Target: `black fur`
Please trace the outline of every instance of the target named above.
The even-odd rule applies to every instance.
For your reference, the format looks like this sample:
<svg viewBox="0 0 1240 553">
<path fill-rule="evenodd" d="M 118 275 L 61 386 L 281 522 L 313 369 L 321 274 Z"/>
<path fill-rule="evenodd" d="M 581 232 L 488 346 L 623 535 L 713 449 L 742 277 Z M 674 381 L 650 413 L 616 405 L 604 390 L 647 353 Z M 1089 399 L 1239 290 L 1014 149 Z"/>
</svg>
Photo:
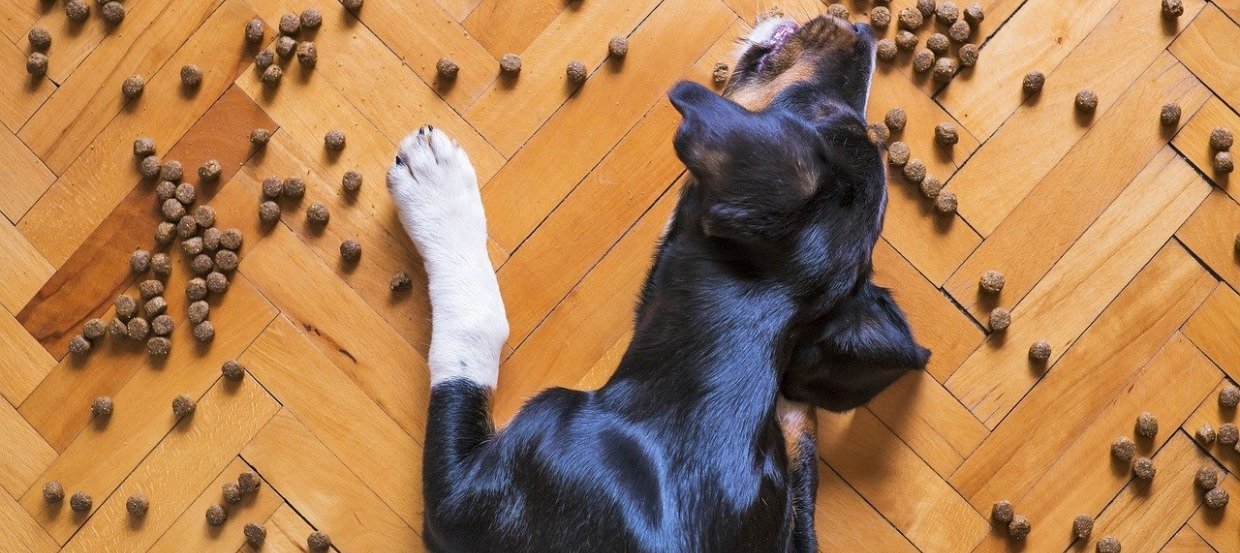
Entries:
<svg viewBox="0 0 1240 553">
<path fill-rule="evenodd" d="M 435 551 L 636 551 L 648 552 L 815 551 L 813 508 L 817 477 L 813 433 L 802 432 L 791 459 L 774 410 L 779 393 L 836 411 L 864 403 L 905 372 L 923 367 L 927 352 L 915 344 L 889 294 L 870 283 L 870 255 L 879 232 L 885 203 L 884 170 L 878 148 L 865 137 L 864 95 L 829 86 L 830 71 L 872 71 L 872 38 L 862 25 L 855 60 L 819 67 L 823 82 L 789 86 L 769 108 L 755 114 L 699 86 L 682 82 L 669 95 L 685 119 L 675 139 L 676 151 L 692 173 L 640 297 L 632 343 L 609 382 L 596 392 L 549 389 L 530 400 L 507 428 L 497 433 L 491 427 L 486 391 L 467 381 L 450 381 L 433 387 L 424 456 L 425 541 Z"/>
</svg>

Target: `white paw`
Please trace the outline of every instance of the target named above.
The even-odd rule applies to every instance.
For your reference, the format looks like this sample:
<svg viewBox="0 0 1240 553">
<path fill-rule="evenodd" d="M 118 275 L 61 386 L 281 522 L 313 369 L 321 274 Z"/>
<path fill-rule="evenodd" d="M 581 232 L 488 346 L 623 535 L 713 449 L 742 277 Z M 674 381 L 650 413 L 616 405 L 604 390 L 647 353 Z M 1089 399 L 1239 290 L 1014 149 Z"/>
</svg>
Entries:
<svg viewBox="0 0 1240 553">
<path fill-rule="evenodd" d="M 485 220 L 474 168 L 464 150 L 441 130 L 426 125 L 404 138 L 388 175 L 388 188 L 403 224 L 419 249 L 442 242 L 454 242 L 466 238 L 485 237 Z"/>
</svg>

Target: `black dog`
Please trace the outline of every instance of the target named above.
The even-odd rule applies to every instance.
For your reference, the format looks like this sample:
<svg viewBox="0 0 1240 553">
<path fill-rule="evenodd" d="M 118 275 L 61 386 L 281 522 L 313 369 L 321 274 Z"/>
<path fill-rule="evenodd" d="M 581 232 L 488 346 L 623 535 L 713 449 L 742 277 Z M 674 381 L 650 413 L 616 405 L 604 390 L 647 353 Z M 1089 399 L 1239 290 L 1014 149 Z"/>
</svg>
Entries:
<svg viewBox="0 0 1240 553">
<path fill-rule="evenodd" d="M 886 199 L 884 169 L 878 146 L 867 137 L 864 113 L 873 61 L 874 39 L 868 27 L 820 17 L 800 27 L 788 19 L 760 23 L 725 92 L 729 100 L 695 84 L 679 83 L 669 95 L 684 119 L 675 139 L 676 152 L 692 173 L 640 297 L 632 342 L 610 382 L 594 393 L 552 388 L 531 399 L 503 432 L 493 430 L 488 401 L 496 382 L 499 350 L 507 335 L 503 307 L 485 249 L 485 223 L 474 174 L 464 153 L 440 131 L 424 129 L 406 139 L 388 178 L 403 221 L 425 261 L 434 313 L 430 363 L 432 386 L 424 459 L 425 542 L 437 551 L 816 551 L 812 511 L 817 480 L 812 411 L 780 397 L 840 412 L 863 404 L 905 372 L 923 368 L 929 353 L 914 342 L 907 324 L 889 294 L 871 283 L 871 252 L 880 231 Z"/>
</svg>

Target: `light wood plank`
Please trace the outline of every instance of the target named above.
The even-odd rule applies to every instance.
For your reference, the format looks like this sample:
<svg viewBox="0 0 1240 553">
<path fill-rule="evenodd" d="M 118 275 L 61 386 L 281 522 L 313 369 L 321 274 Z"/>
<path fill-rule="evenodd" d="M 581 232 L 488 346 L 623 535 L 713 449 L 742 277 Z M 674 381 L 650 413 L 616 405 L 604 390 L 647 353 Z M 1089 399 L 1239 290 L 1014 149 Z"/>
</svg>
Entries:
<svg viewBox="0 0 1240 553">
<path fill-rule="evenodd" d="M 1190 520 L 1190 524 L 1185 524 L 1165 546 L 1159 550 L 1162 553 L 1212 553 L 1215 551 L 1197 532 L 1192 529 Z"/>
<path fill-rule="evenodd" d="M 224 524 L 218 527 L 209 526 L 205 520 L 205 513 L 209 506 L 215 504 L 225 505 L 221 490 L 226 482 L 236 482 L 238 474 L 252 468 L 239 457 L 235 458 L 220 472 L 211 483 L 202 488 L 201 492 L 159 539 L 149 551 L 164 553 L 177 553 L 187 551 L 204 552 L 224 552 L 233 553 L 245 546 L 243 527 L 250 522 L 262 522 L 285 505 L 283 499 L 266 480 L 254 494 L 245 495 L 240 503 L 227 506 L 227 517 Z"/>
<path fill-rule="evenodd" d="M 31 202 L 29 198 L 36 193 L 40 193 L 52 185 L 57 177 L 23 141 L 5 127 L 0 126 L 0 166 L 6 169 L 0 176 L 0 213 L 8 219 L 0 224 L 9 224 L 20 219 Z"/>
<path fill-rule="evenodd" d="M 0 401 L 0 439 L 6 446 L 0 449 L 0 487 L 12 497 L 18 496 L 36 480 L 56 457 L 56 451 L 49 446 L 32 426 L 22 417 L 20 413 L 5 401 Z M 5 330 L 0 322 L 0 341 L 4 340 Z M 0 312 L 0 320 L 7 315 Z"/>
<path fill-rule="evenodd" d="M 1240 181 L 1231 174 L 1218 173 L 1213 168 L 1213 160 L 1216 152 L 1210 146 L 1210 135 L 1213 130 L 1220 127 L 1230 129 L 1234 132 L 1240 131 L 1240 116 L 1216 96 L 1212 96 L 1188 121 L 1172 140 L 1173 146 L 1196 166 L 1198 170 L 1212 180 L 1223 191 L 1231 195 L 1233 199 L 1240 198 Z M 1240 149 L 1233 146 L 1233 151 Z"/>
<path fill-rule="evenodd" d="M 864 551 L 903 552 L 913 553 L 918 550 L 912 544 L 860 495 L 854 490 L 831 468 L 819 460 L 818 465 L 819 480 L 815 505 L 815 527 L 820 551 L 827 553 Z"/>
<path fill-rule="evenodd" d="M 1184 333 L 1233 379 L 1240 381 L 1240 295 L 1227 286 L 1219 286 L 1184 326 Z"/>
<path fill-rule="evenodd" d="M 1240 41 L 1240 26 L 1230 19 L 1212 2 L 1193 21 L 1168 49 L 1175 56 L 1217 94 L 1235 109 L 1240 105 L 1240 57 L 1225 46 Z"/>
<path fill-rule="evenodd" d="M 46 374 L 58 363 L 34 338 L 30 336 L 17 320 L 5 310 L 0 310 L 0 393 L 9 404 L 20 404 Z M 1 229 L 4 222 L 0 222 Z"/>
<path fill-rule="evenodd" d="M 314 529 L 286 502 L 280 506 L 268 519 L 265 525 L 267 535 L 262 546 L 261 550 L 265 552 L 279 553 L 283 552 L 292 553 L 300 553 L 307 550 L 307 538 Z"/>
<path fill-rule="evenodd" d="M 1230 508 L 1216 511 L 1201 507 L 1188 522 L 1188 526 L 1218 552 L 1240 551 L 1240 532 L 1235 531 L 1240 524 L 1240 509 Z M 1230 497 L 1237 497 L 1240 492 L 1240 482 L 1233 473 L 1221 473 L 1219 486 L 1228 492 Z M 1230 465 L 1233 471 L 1237 465 Z"/>
<path fill-rule="evenodd" d="M 12 132 L 17 132 L 30 117 L 56 89 L 55 83 L 47 77 L 33 77 L 26 72 L 26 60 L 29 55 L 7 40 L 0 40 L 0 122 Z M 49 62 L 49 71 L 52 64 L 56 63 L 52 58 Z M 4 213 L 9 213 L 10 209 L 5 209 Z"/>
<path fill-rule="evenodd" d="M 5 2 L 0 4 L 0 31 L 10 42 L 17 43 L 24 37 L 29 29 L 38 19 L 40 14 L 49 10 L 48 4 L 31 2 Z"/>
<path fill-rule="evenodd" d="M 1236 236 L 1228 231 L 1234 229 L 1240 235 L 1240 206 L 1235 200 L 1219 189 L 1213 189 L 1198 209 L 1176 233 L 1176 237 L 1204 263 L 1235 289 L 1240 290 L 1240 257 L 1235 246 Z"/>
<path fill-rule="evenodd" d="M 566 9 L 566 3 L 558 0 L 481 0 L 463 22 L 464 28 L 478 39 L 479 43 L 497 59 L 507 53 L 522 53 L 558 15 Z"/>
<path fill-rule="evenodd" d="M 0 528 L 5 529 L 0 534 L 0 545 L 7 551 L 40 552 L 49 552 L 58 551 L 58 545 L 19 504 L 19 503 L 7 494 L 0 494 Z"/>
</svg>

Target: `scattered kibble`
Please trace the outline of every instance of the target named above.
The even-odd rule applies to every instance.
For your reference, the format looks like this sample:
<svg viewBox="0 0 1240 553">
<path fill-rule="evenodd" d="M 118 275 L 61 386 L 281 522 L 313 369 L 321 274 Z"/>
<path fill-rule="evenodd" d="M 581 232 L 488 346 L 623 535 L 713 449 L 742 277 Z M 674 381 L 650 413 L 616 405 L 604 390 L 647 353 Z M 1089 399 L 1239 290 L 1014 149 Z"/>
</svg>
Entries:
<svg viewBox="0 0 1240 553">
<path fill-rule="evenodd" d="M 1000 332 L 1008 328 L 1011 322 L 1011 313 L 1005 308 L 1001 307 L 997 307 L 989 314 L 989 325 L 992 332 Z"/>
<path fill-rule="evenodd" d="M 214 324 L 210 320 L 206 320 L 194 326 L 193 330 L 193 334 L 196 339 L 201 342 L 209 342 L 213 340 L 215 336 Z"/>
<path fill-rule="evenodd" d="M 226 511 L 222 505 L 216 504 L 212 504 L 206 511 L 205 517 L 208 524 L 213 527 L 217 527 L 223 525 L 227 517 Z"/>
<path fill-rule="evenodd" d="M 114 404 L 112 399 L 108 396 L 99 396 L 94 399 L 91 404 L 90 409 L 93 417 L 101 419 L 109 417 L 113 414 Z"/>
<path fill-rule="evenodd" d="M 194 202 L 196 198 L 196 192 L 195 188 L 191 183 L 183 182 L 174 188 L 174 197 L 181 203 L 186 206 L 188 206 Z"/>
<path fill-rule="evenodd" d="M 180 76 L 182 85 L 188 88 L 196 88 L 202 83 L 203 73 L 201 68 L 196 65 L 188 64 L 181 67 Z"/>
<path fill-rule="evenodd" d="M 268 176 L 262 181 L 261 188 L 263 197 L 270 199 L 278 199 L 283 192 L 283 180 L 275 176 Z"/>
<path fill-rule="evenodd" d="M 61 502 L 64 498 L 64 489 L 60 482 L 53 480 L 45 483 L 42 490 L 44 500 L 46 503 L 53 504 Z"/>
<path fill-rule="evenodd" d="M 176 238 L 176 227 L 173 223 L 165 221 L 158 224 L 155 231 L 155 239 L 158 244 L 166 246 L 170 244 Z M 179 204 L 173 199 L 172 201 Z"/>
<path fill-rule="evenodd" d="M 322 23 L 322 13 L 319 9 L 311 8 L 303 11 L 300 15 L 300 24 L 302 28 L 309 29 L 318 29 Z"/>
<path fill-rule="evenodd" d="M 1008 530 L 1009 536 L 1016 540 L 1021 540 L 1028 536 L 1031 530 L 1031 525 L 1028 519 L 1024 515 L 1015 514 L 1009 524 Z"/>
<path fill-rule="evenodd" d="M 222 487 L 222 496 L 226 503 L 231 504 L 236 504 L 240 502 L 242 498 L 242 495 L 240 487 L 236 482 L 227 482 Z"/>
<path fill-rule="evenodd" d="M 361 245 L 355 239 L 347 239 L 340 244 L 340 253 L 342 260 L 349 263 L 353 263 L 359 260 L 362 253 Z"/>
<path fill-rule="evenodd" d="M 1165 126 L 1173 126 L 1179 123 L 1182 112 L 1181 108 L 1177 103 L 1171 102 L 1173 103 L 1168 103 L 1163 106 L 1160 113 L 1160 121 Z"/>
<path fill-rule="evenodd" d="M 869 15 L 871 25 L 876 28 L 883 29 L 887 28 L 890 24 L 892 15 L 889 8 L 885 6 L 877 6 L 872 8 Z"/>
<path fill-rule="evenodd" d="M 1133 474 L 1139 479 L 1144 480 L 1150 480 L 1154 478 L 1156 474 L 1156 469 L 1152 460 L 1146 457 L 1138 457 L 1134 462 L 1132 469 Z"/>
<path fill-rule="evenodd" d="M 1219 174 L 1228 174 L 1234 171 L 1234 161 L 1230 151 L 1220 151 L 1215 154 L 1212 165 L 1215 172 Z"/>
<path fill-rule="evenodd" d="M 913 158 L 907 161 L 903 167 L 903 174 L 910 183 L 918 184 L 925 178 L 927 169 L 925 164 L 921 159 Z"/>
<path fill-rule="evenodd" d="M 974 3 L 967 6 L 963 12 L 964 20 L 973 25 L 976 25 L 982 21 L 985 17 L 983 7 L 978 3 Z"/>
<path fill-rule="evenodd" d="M 892 166 L 902 167 L 906 165 L 909 160 L 911 153 L 910 149 L 905 143 L 897 141 L 890 144 L 888 148 L 888 161 Z"/>
<path fill-rule="evenodd" d="M 218 271 L 212 271 L 206 276 L 205 280 L 207 289 L 210 293 L 217 294 L 221 294 L 227 291 L 229 283 L 227 277 L 222 273 Z"/>
<path fill-rule="evenodd" d="M 137 304 L 135 299 L 131 296 L 125 295 L 121 295 L 116 298 L 114 305 L 115 314 L 123 320 L 127 320 L 134 316 L 137 312 Z"/>
<path fill-rule="evenodd" d="M 942 24 L 947 25 L 955 23 L 959 17 L 959 10 L 956 4 L 950 0 L 946 0 L 938 5 L 935 14 L 937 18 Z"/>
<path fill-rule="evenodd" d="M 300 17 L 296 14 L 290 13 L 286 13 L 281 16 L 278 25 L 278 29 L 281 34 L 291 36 L 298 34 L 300 30 Z"/>
<path fill-rule="evenodd" d="M 233 381 L 239 381 L 243 379 L 245 374 L 245 367 L 239 362 L 234 360 L 230 360 L 223 363 L 221 371 L 223 376 L 226 380 Z"/>
<path fill-rule="evenodd" d="M 204 275 L 210 272 L 215 267 L 211 256 L 204 253 L 195 256 L 191 259 L 190 266 L 191 271 L 196 275 Z"/>
<path fill-rule="evenodd" d="M 248 494 L 253 493 L 261 487 L 261 478 L 257 473 L 251 470 L 247 470 L 240 473 L 238 477 L 238 485 L 242 494 Z"/>
<path fill-rule="evenodd" d="M 940 56 L 946 53 L 951 45 L 948 37 L 940 33 L 934 33 L 926 40 L 926 48 L 933 52 L 936 56 Z"/>
<path fill-rule="evenodd" d="M 188 300 L 193 301 L 203 300 L 207 297 L 208 293 L 205 279 L 201 277 L 196 277 L 189 280 L 186 285 L 186 296 Z"/>
<path fill-rule="evenodd" d="M 52 37 L 49 31 L 42 27 L 37 26 L 31 28 L 28 34 L 28 42 L 33 49 L 40 51 L 45 51 L 49 49 L 52 41 Z"/>
<path fill-rule="evenodd" d="M 1216 487 L 1206 492 L 1204 498 L 1204 502 L 1207 507 L 1211 509 L 1222 509 L 1229 503 L 1229 495 L 1227 491 L 1221 487 Z"/>
<path fill-rule="evenodd" d="M 447 81 L 451 81 L 457 78 L 459 71 L 459 65 L 452 60 L 447 58 L 441 58 L 437 61 L 436 66 L 437 76 L 441 79 Z"/>
<path fill-rule="evenodd" d="M 231 228 L 224 231 L 221 235 L 220 242 L 220 246 L 225 249 L 235 251 L 239 250 L 243 242 L 243 234 L 239 229 Z"/>
<path fill-rule="evenodd" d="M 500 66 L 501 74 L 510 77 L 516 76 L 520 73 L 522 66 L 521 58 L 517 55 L 512 53 L 506 53 L 500 59 Z"/>
<path fill-rule="evenodd" d="M 173 160 L 164 163 L 161 168 L 159 178 L 166 181 L 170 181 L 178 184 L 182 179 L 184 175 L 184 168 L 180 161 Z"/>
<path fill-rule="evenodd" d="M 265 225 L 272 225 L 280 219 L 281 211 L 280 205 L 273 201 L 263 201 L 259 207 L 259 220 Z"/>
<path fill-rule="evenodd" d="M 958 63 L 955 59 L 947 57 L 942 57 L 935 61 L 934 67 L 932 75 L 935 80 L 940 83 L 945 83 L 950 81 L 955 75 L 959 67 Z"/>
<path fill-rule="evenodd" d="M 1096 544 L 1096 553 L 1121 553 L 1121 543 L 1118 538 L 1111 536 L 1105 536 Z"/>
<path fill-rule="evenodd" d="M 106 325 L 102 319 L 98 318 L 92 318 L 84 323 L 83 328 L 83 336 L 89 340 L 95 340 L 102 337 L 106 330 Z"/>
<path fill-rule="evenodd" d="M 312 553 L 326 553 L 331 547 L 332 543 L 330 537 L 325 533 L 321 531 L 313 531 L 307 538 L 307 544 L 308 550 Z"/>
<path fill-rule="evenodd" d="M 342 186 L 345 191 L 351 193 L 357 192 L 361 187 L 363 180 L 362 174 L 356 170 L 349 170 L 343 175 L 342 182 Z"/>
<path fill-rule="evenodd" d="M 83 356 L 89 354 L 92 347 L 91 342 L 82 335 L 76 335 L 69 341 L 68 348 L 69 352 L 77 356 Z"/>
<path fill-rule="evenodd" d="M 1203 466 L 1198 469 L 1195 476 L 1195 482 L 1198 487 L 1203 490 L 1210 490 L 1218 486 L 1219 475 L 1217 470 L 1211 466 Z"/>
<path fill-rule="evenodd" d="M 833 3 L 828 6 L 827 13 L 830 16 L 847 21 L 849 20 L 850 15 L 846 7 L 839 3 Z"/>
<path fill-rule="evenodd" d="M 165 253 L 157 253 L 152 256 L 151 269 L 152 273 L 158 278 L 167 278 L 171 273 L 172 266 L 170 256 Z"/>
<path fill-rule="evenodd" d="M 283 69 L 278 65 L 272 64 L 262 71 L 261 80 L 265 85 L 273 86 L 277 85 L 282 80 L 283 74 Z"/>
<path fill-rule="evenodd" d="M 193 301 L 187 308 L 187 319 L 192 324 L 197 324 L 207 319 L 209 312 L 209 305 L 206 301 Z"/>
<path fill-rule="evenodd" d="M 144 310 L 148 317 L 156 317 L 165 313 L 167 309 L 167 301 L 161 296 L 156 296 L 148 300 L 144 305 Z"/>
<path fill-rule="evenodd" d="M 253 146 L 260 147 L 265 146 L 271 138 L 272 134 L 270 130 L 263 128 L 256 128 L 251 131 L 249 138 L 250 141 Z"/>
<path fill-rule="evenodd" d="M 151 328 L 154 335 L 161 336 L 167 336 L 172 333 L 174 326 L 174 322 L 171 316 L 166 314 L 155 317 L 151 322 Z"/>
<path fill-rule="evenodd" d="M 1096 110 L 1098 103 L 1098 97 L 1091 89 L 1086 89 L 1079 91 L 1075 98 L 1075 105 L 1077 110 L 1083 113 L 1092 113 Z"/>
<path fill-rule="evenodd" d="M 1220 407 L 1227 408 L 1235 408 L 1240 402 L 1240 389 L 1233 385 L 1228 385 L 1219 392 L 1218 400 Z"/>
<path fill-rule="evenodd" d="M 65 5 L 65 13 L 70 22 L 80 23 L 84 21 L 89 17 L 90 9 L 88 5 L 82 0 L 68 0 Z"/>
<path fill-rule="evenodd" d="M 943 186 L 944 186 L 942 181 L 932 175 L 927 174 L 923 179 L 919 185 L 919 189 L 925 198 L 933 200 L 936 199 L 942 191 Z"/>
<path fill-rule="evenodd" d="M 131 254 L 130 265 L 130 271 L 138 275 L 145 272 L 150 268 L 151 252 L 141 249 L 137 249 Z"/>
<path fill-rule="evenodd" d="M 953 146 L 958 142 L 959 138 L 958 132 L 954 124 L 947 122 L 937 124 L 934 130 L 935 139 L 938 144 L 942 146 Z"/>
<path fill-rule="evenodd" d="M 895 41 L 897 48 L 903 51 L 913 51 L 916 47 L 918 43 L 918 39 L 916 35 L 906 30 L 902 30 L 896 33 Z"/>
<path fill-rule="evenodd" d="M 122 338 L 127 336 L 127 326 L 120 318 L 113 318 L 108 325 L 108 332 L 115 338 Z"/>
<path fill-rule="evenodd" d="M 890 39 L 882 39 L 877 42 L 876 51 L 876 56 L 879 60 L 886 61 L 891 61 L 895 59 L 898 53 L 898 50 L 895 42 Z"/>
<path fill-rule="evenodd" d="M 215 253 L 214 260 L 214 268 L 224 273 L 229 273 L 235 271 L 239 265 L 239 257 L 236 252 L 228 249 L 220 249 Z M 204 274 L 211 271 L 207 270 Z"/>
<path fill-rule="evenodd" d="M 934 66 L 935 60 L 934 52 L 926 48 L 922 48 L 915 53 L 913 58 L 912 65 L 913 70 L 918 73 L 926 73 Z"/>
<path fill-rule="evenodd" d="M 1157 419 L 1151 412 L 1142 412 L 1137 417 L 1135 425 L 1135 432 L 1137 436 L 1145 438 L 1153 438 L 1157 435 L 1159 426 Z"/>
<path fill-rule="evenodd" d="M 1000 271 L 994 270 L 988 270 L 979 278 L 979 288 L 984 292 L 992 294 L 997 294 L 1001 292 L 1005 284 L 1005 277 Z"/>
<path fill-rule="evenodd" d="M 324 204 L 317 202 L 313 202 L 307 207 L 306 214 L 307 221 L 311 224 L 317 226 L 321 226 L 327 224 L 330 219 L 330 213 L 328 209 Z"/>
<path fill-rule="evenodd" d="M 1237 429 L 1236 425 L 1232 423 L 1224 423 L 1219 428 L 1217 432 L 1217 440 L 1220 445 L 1227 446 L 1235 446 L 1240 438 L 1240 429 Z"/>
<path fill-rule="evenodd" d="M 958 199 L 955 193 L 949 190 L 943 190 L 935 197 L 934 206 L 937 212 L 944 215 L 955 213 L 958 207 Z"/>
<path fill-rule="evenodd" d="M 961 66 L 966 68 L 975 66 L 979 58 L 980 52 L 979 48 L 973 44 L 964 44 L 959 49 L 957 55 Z"/>
<path fill-rule="evenodd" d="M 893 132 L 900 132 L 904 130 L 907 122 L 907 116 L 905 111 L 899 107 L 895 107 L 888 111 L 884 119 L 885 125 Z"/>
<path fill-rule="evenodd" d="M 138 158 L 145 158 L 148 156 L 153 156 L 156 152 L 156 146 L 154 140 L 149 137 L 138 137 L 133 144 L 133 154 Z"/>
<path fill-rule="evenodd" d="M 934 15 L 937 7 L 935 0 L 917 0 L 916 4 L 916 8 L 921 16 L 928 18 Z"/>
<path fill-rule="evenodd" d="M 394 292 L 401 291 L 405 291 L 411 289 L 412 285 L 412 279 L 405 271 L 399 271 L 392 278 L 389 285 L 390 290 Z"/>
<path fill-rule="evenodd" d="M 142 76 L 134 74 L 128 77 L 122 82 L 122 93 L 124 97 L 132 99 L 141 94 L 144 88 L 145 82 Z"/>
<path fill-rule="evenodd" d="M 297 43 L 295 40 L 287 36 L 280 36 L 277 40 L 275 47 L 276 54 L 282 59 L 287 59 L 294 55 L 296 51 Z"/>
<path fill-rule="evenodd" d="M 1195 433 L 1197 439 L 1204 445 L 1208 445 L 1214 442 L 1216 437 L 1216 433 L 1212 426 L 1207 423 L 1198 428 Z"/>
<path fill-rule="evenodd" d="M 101 17 L 105 23 L 112 26 L 118 25 L 125 19 L 125 11 L 120 2 L 113 0 L 104 3 L 100 9 Z"/>
<path fill-rule="evenodd" d="M 1029 349 L 1029 358 L 1036 362 L 1045 362 L 1050 358 L 1052 350 L 1048 342 L 1044 340 L 1038 340 L 1031 345 Z"/>
<path fill-rule="evenodd" d="M 1022 87 L 1025 93 L 1030 94 L 1036 94 L 1041 91 L 1045 83 L 1045 75 L 1040 71 L 1031 71 L 1024 76 L 1022 83 Z"/>
<path fill-rule="evenodd" d="M 198 170 L 198 174 L 201 181 L 213 181 L 218 180 L 222 172 L 222 167 L 219 161 L 215 159 L 212 159 L 205 162 Z"/>
<path fill-rule="evenodd" d="M 144 495 L 139 493 L 130 496 L 126 502 L 126 510 L 132 517 L 139 518 L 145 516 L 149 508 L 149 499 Z"/>
<path fill-rule="evenodd" d="M 153 356 L 160 357 L 166 356 L 170 353 L 171 347 L 171 342 L 169 338 L 165 337 L 153 337 L 148 340 L 147 344 L 148 354 Z"/>
<path fill-rule="evenodd" d="M 967 42 L 972 32 L 972 29 L 969 23 L 963 20 L 959 20 L 953 23 L 952 23 L 948 30 L 948 36 L 953 43 L 962 44 Z"/>
<path fill-rule="evenodd" d="M 175 197 L 177 184 L 170 181 L 160 181 L 155 188 L 155 194 L 158 202 L 163 202 Z"/>
<path fill-rule="evenodd" d="M 341 0 L 342 5 L 349 11 L 352 13 L 355 13 L 361 9 L 365 0 Z"/>
<path fill-rule="evenodd" d="M 195 400 L 186 395 L 182 394 L 175 397 L 172 402 L 172 409 L 175 416 L 179 418 L 182 418 L 193 413 L 196 407 L 196 403 Z"/>
<path fill-rule="evenodd" d="M 570 83 L 577 84 L 583 83 L 588 77 L 588 73 L 585 65 L 580 61 L 574 60 L 568 64 L 566 71 L 567 77 Z"/>
<path fill-rule="evenodd" d="M 138 286 L 140 297 L 144 300 L 148 300 L 164 294 L 164 287 L 161 281 L 153 279 L 141 281 Z"/>
<path fill-rule="evenodd" d="M 889 129 L 882 123 L 873 123 L 867 126 L 867 132 L 868 136 L 872 142 L 885 144 L 889 140 L 891 133 Z"/>
<path fill-rule="evenodd" d="M 324 142 L 326 149 L 333 151 L 338 151 L 344 149 L 346 142 L 346 137 L 344 132 L 339 129 L 332 129 L 325 135 Z"/>
<path fill-rule="evenodd" d="M 205 228 L 202 234 L 201 239 L 204 251 L 211 252 L 215 251 L 220 247 L 220 243 L 222 236 L 222 231 L 215 227 Z"/>
<path fill-rule="evenodd" d="M 127 335 L 132 339 L 137 341 L 146 340 L 150 332 L 149 322 L 145 319 L 136 316 L 127 323 Z"/>
<path fill-rule="evenodd" d="M 1012 504 L 1006 500 L 1002 500 L 995 502 L 992 506 L 991 517 L 994 522 L 1004 525 L 1008 524 L 1014 519 L 1014 510 Z"/>
<path fill-rule="evenodd" d="M 712 73 L 712 81 L 717 85 L 723 85 L 728 79 L 730 67 L 727 63 L 721 62 L 717 62 L 714 67 Z"/>
<path fill-rule="evenodd" d="M 1088 539 L 1091 535 L 1094 524 L 1093 517 L 1088 514 L 1079 514 L 1074 518 L 1073 525 L 1073 534 L 1076 538 L 1084 540 Z"/>
<path fill-rule="evenodd" d="M 266 532 L 265 528 L 262 524 L 252 522 L 246 524 L 243 530 L 245 536 L 248 543 L 256 547 L 261 545 L 264 541 L 266 537 Z M 360 0 L 354 0 L 357 1 L 360 3 Z"/>
<path fill-rule="evenodd" d="M 74 512 L 83 513 L 88 512 L 91 510 L 93 503 L 93 499 L 88 493 L 79 491 L 73 494 L 70 499 L 70 504 L 71 508 Z"/>
<path fill-rule="evenodd" d="M 1234 135 L 1231 130 L 1223 127 L 1216 127 L 1211 131 L 1210 138 L 1210 147 L 1217 151 L 1229 150 L 1234 142 Z"/>
<path fill-rule="evenodd" d="M 920 28 L 924 21 L 924 17 L 922 13 L 916 9 L 909 7 L 899 11 L 897 17 L 899 28 L 909 31 L 915 31 Z"/>
<path fill-rule="evenodd" d="M 1171 20 L 1177 19 L 1179 17 L 1184 14 L 1184 8 L 1181 0 L 1162 0 L 1162 14 L 1164 18 Z"/>
<path fill-rule="evenodd" d="M 245 29 L 245 38 L 248 43 L 258 43 L 263 40 L 265 29 L 265 25 L 262 19 L 258 18 L 255 18 L 247 22 Z"/>
</svg>

